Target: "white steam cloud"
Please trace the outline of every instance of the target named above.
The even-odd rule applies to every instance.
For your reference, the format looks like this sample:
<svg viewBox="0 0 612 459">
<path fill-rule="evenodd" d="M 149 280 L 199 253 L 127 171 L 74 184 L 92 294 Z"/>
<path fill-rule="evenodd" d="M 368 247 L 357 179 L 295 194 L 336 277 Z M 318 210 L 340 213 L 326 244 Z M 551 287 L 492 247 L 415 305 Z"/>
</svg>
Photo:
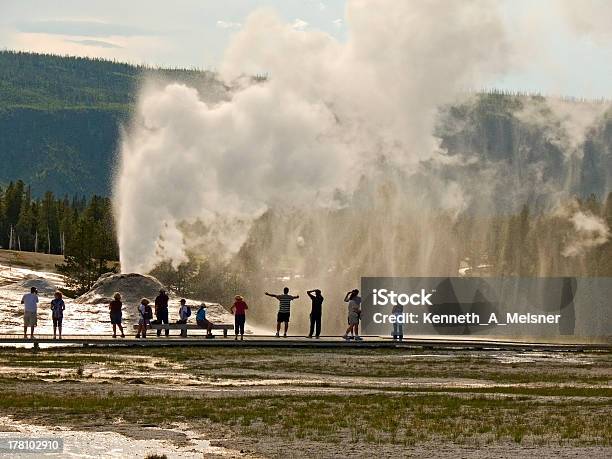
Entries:
<svg viewBox="0 0 612 459">
<path fill-rule="evenodd" d="M 479 0 L 450 2 L 443 0 L 408 2 L 376 0 L 351 0 L 347 7 L 348 42 L 342 44 L 327 34 L 312 29 L 298 30 L 291 24 L 284 23 L 272 10 L 262 10 L 252 14 L 230 44 L 221 67 L 221 77 L 233 88 L 230 100 L 214 104 L 204 103 L 196 90 L 179 84 L 144 88 L 133 123 L 124 137 L 121 150 L 122 164 L 117 180 L 115 198 L 122 271 L 148 271 L 164 258 L 179 263 L 185 260 L 187 250 L 196 243 L 228 255 L 236 252 L 245 240 L 251 222 L 269 208 L 340 207 L 364 177 L 375 177 L 379 163 L 408 177 L 424 161 L 444 163 L 447 159 L 432 134 L 437 107 L 452 101 L 460 90 L 487 83 L 486 78 L 503 70 L 508 53 L 503 27 L 494 2 Z M 436 189 L 437 206 L 459 208 L 465 204 L 461 187 L 451 181 Z M 201 220 L 208 230 L 199 241 L 185 241 L 180 225 Z M 270 74 L 268 82 L 254 85 L 242 75 Z"/>
<path fill-rule="evenodd" d="M 608 225 L 603 219 L 590 213 L 578 211 L 569 218 L 573 225 L 575 232 L 572 236 L 572 238 L 562 252 L 563 256 L 568 257 L 578 256 L 590 249 L 606 243 L 610 236 Z"/>
</svg>

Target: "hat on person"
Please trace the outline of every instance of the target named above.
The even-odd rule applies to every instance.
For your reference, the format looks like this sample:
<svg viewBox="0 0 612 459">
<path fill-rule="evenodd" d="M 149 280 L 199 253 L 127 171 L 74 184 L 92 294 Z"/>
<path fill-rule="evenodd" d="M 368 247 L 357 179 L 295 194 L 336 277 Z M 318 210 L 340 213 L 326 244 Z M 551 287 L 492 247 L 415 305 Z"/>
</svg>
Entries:
<svg viewBox="0 0 612 459">
<path fill-rule="evenodd" d="M 236 301 L 242 301 L 243 299 L 244 298 L 240 295 L 236 295 L 235 298 Z"/>
</svg>

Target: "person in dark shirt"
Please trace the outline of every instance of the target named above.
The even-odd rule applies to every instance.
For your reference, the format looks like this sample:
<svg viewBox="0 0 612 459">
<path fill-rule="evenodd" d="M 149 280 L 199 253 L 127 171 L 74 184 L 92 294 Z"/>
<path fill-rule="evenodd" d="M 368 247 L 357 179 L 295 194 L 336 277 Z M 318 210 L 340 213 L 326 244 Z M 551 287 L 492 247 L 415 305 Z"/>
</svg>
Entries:
<svg viewBox="0 0 612 459">
<path fill-rule="evenodd" d="M 58 290 L 54 293 L 54 298 L 51 302 L 51 306 L 53 326 L 53 339 L 56 339 L 56 332 L 59 331 L 59 339 L 62 339 L 62 328 L 63 316 L 65 308 L 65 304 L 63 300 L 62 292 Z"/>
<path fill-rule="evenodd" d="M 308 338 L 312 338 L 315 333 L 315 338 L 319 338 L 321 330 L 321 326 L 322 306 L 324 298 L 321 294 L 321 290 L 317 289 L 306 291 L 312 302 L 312 307 L 310 315 L 310 329 L 309 333 Z"/>
<path fill-rule="evenodd" d="M 109 306 L 110 314 L 110 318 L 113 330 L 113 338 L 116 338 L 116 329 L 118 325 L 121 333 L 121 337 L 125 339 L 124 331 L 122 325 L 122 306 L 121 297 L 120 293 L 114 293 L 114 300 L 110 302 Z"/>
<path fill-rule="evenodd" d="M 161 289 L 158 296 L 155 299 L 155 314 L 158 324 L 168 324 L 169 322 L 168 306 L 169 298 L 164 289 Z M 165 330 L 165 336 L 168 337 L 169 335 L 169 330 L 167 327 Z M 161 329 L 157 329 L 157 337 L 161 336 Z"/>
</svg>

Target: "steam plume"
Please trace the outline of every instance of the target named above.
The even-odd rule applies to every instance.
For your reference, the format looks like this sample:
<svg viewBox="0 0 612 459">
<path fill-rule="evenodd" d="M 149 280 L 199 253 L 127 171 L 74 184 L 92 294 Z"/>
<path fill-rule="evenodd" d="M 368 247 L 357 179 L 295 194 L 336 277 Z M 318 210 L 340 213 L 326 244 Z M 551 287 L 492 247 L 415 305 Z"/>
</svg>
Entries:
<svg viewBox="0 0 612 459">
<path fill-rule="evenodd" d="M 398 195 L 397 183 L 406 183 L 419 207 L 445 208 L 457 212 L 467 205 L 462 189 L 452 178 L 431 178 L 428 190 L 406 179 L 419 172 L 421 163 L 444 164 L 448 160 L 432 135 L 437 108 L 451 101 L 461 89 L 487 83 L 486 78 L 502 70 L 508 53 L 503 28 L 494 4 L 485 0 L 408 2 L 352 0 L 347 7 L 348 42 L 341 44 L 323 32 L 297 29 L 281 21 L 273 11 L 263 9 L 251 15 L 226 52 L 220 74 L 233 88 L 231 100 L 211 105 L 203 101 L 196 90 L 177 84 L 143 90 L 134 120 L 122 143 L 122 164 L 116 187 L 116 209 L 123 271 L 147 271 L 164 258 L 180 263 L 190 243 L 182 239 L 181 222 L 203 221 L 208 230 L 202 242 L 227 255 L 237 252 L 245 240 L 252 221 L 271 208 L 339 208 L 351 204 L 351 197 L 360 186 L 388 181 L 383 172 L 390 171 L 398 180 L 373 194 Z M 264 72 L 272 76 L 265 84 L 246 84 L 243 75 Z M 398 202 L 390 204 L 403 213 Z"/>
</svg>

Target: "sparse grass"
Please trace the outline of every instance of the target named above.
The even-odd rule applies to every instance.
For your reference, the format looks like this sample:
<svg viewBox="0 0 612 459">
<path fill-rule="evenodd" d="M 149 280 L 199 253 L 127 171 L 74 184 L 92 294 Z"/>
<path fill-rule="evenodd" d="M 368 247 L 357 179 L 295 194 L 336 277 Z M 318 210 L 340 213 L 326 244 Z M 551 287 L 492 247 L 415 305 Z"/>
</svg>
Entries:
<svg viewBox="0 0 612 459">
<path fill-rule="evenodd" d="M 247 436 L 274 435 L 289 439 L 308 438 L 333 443 L 348 438 L 352 441 L 370 443 L 391 442 L 405 445 L 430 441 L 452 442 L 458 444 L 473 444 L 483 441 L 547 444 L 592 445 L 608 446 L 612 444 L 612 430 L 609 401 L 574 401 L 570 399 L 550 403 L 524 398 L 459 397 L 450 395 L 358 395 L 225 397 L 212 399 L 156 398 L 154 403 L 146 396 L 108 397 L 92 396 L 62 397 L 43 394 L 27 395 L 7 392 L 0 400 L 0 411 L 10 411 L 21 417 L 51 417 L 58 423 L 78 424 L 94 417 L 103 423 L 121 415 L 127 422 L 163 424 L 169 420 L 207 421 L 232 427 Z"/>
<path fill-rule="evenodd" d="M 416 379 L 455 379 L 484 380 L 506 384 L 570 384 L 609 385 L 612 379 L 612 360 L 608 354 L 582 354 L 586 363 L 568 363 L 564 361 L 526 362 L 504 364 L 482 352 L 477 356 L 457 354 L 442 358 L 418 357 L 421 352 L 410 350 L 388 350 L 352 349 L 328 350 L 243 348 L 238 355 L 234 349 L 218 348 L 174 348 L 131 349 L 109 349 L 104 353 L 94 350 L 87 352 L 80 349 L 42 350 L 37 354 L 22 350 L 11 350 L 0 355 L 0 365 L 13 367 L 52 368 L 78 368 L 84 365 L 93 364 L 119 368 L 127 366 L 134 372 L 149 372 L 149 364 L 165 370 L 172 365 L 180 365 L 182 371 L 199 377 L 248 378 L 258 379 L 277 375 L 280 380 L 293 374 L 352 377 Z M 143 354 L 150 358 L 149 362 L 142 361 Z M 141 358 L 131 359 L 132 355 Z"/>
<path fill-rule="evenodd" d="M 131 425 L 185 422 L 194 426 L 206 423 L 223 427 L 244 439 L 272 438 L 285 444 L 303 439 L 333 445 L 350 443 L 371 445 L 392 444 L 399 448 L 431 442 L 475 446 L 498 444 L 531 445 L 611 446 L 612 440 L 612 388 L 610 384 L 612 361 L 610 354 L 573 354 L 571 359 L 559 358 L 532 359 L 528 362 L 502 363 L 493 353 L 447 352 L 400 350 L 339 349 L 331 350 L 241 348 L 238 354 L 235 349 L 167 348 L 84 350 L 75 348 L 43 349 L 35 354 L 28 350 L 12 349 L 0 354 L 0 366 L 8 368 L 0 380 L 0 415 L 11 414 L 34 423 L 62 424 L 74 427 L 97 425 L 104 426 L 118 418 Z M 254 395 L 246 396 L 231 381 L 235 379 L 258 381 L 270 379 L 286 380 L 279 395 L 269 386 L 252 386 Z M 208 392 L 210 386 L 200 386 L 197 391 L 189 391 L 189 378 L 173 379 L 178 374 L 202 381 L 220 381 L 235 390 Z M 106 368 L 116 370 L 107 377 L 91 375 Z M 33 368 L 32 374 L 22 372 L 27 367 Z M 68 369 L 58 376 L 57 369 Z M 291 393 L 298 386 L 302 392 Z M 42 375 L 45 389 L 41 391 Z"/>
</svg>

